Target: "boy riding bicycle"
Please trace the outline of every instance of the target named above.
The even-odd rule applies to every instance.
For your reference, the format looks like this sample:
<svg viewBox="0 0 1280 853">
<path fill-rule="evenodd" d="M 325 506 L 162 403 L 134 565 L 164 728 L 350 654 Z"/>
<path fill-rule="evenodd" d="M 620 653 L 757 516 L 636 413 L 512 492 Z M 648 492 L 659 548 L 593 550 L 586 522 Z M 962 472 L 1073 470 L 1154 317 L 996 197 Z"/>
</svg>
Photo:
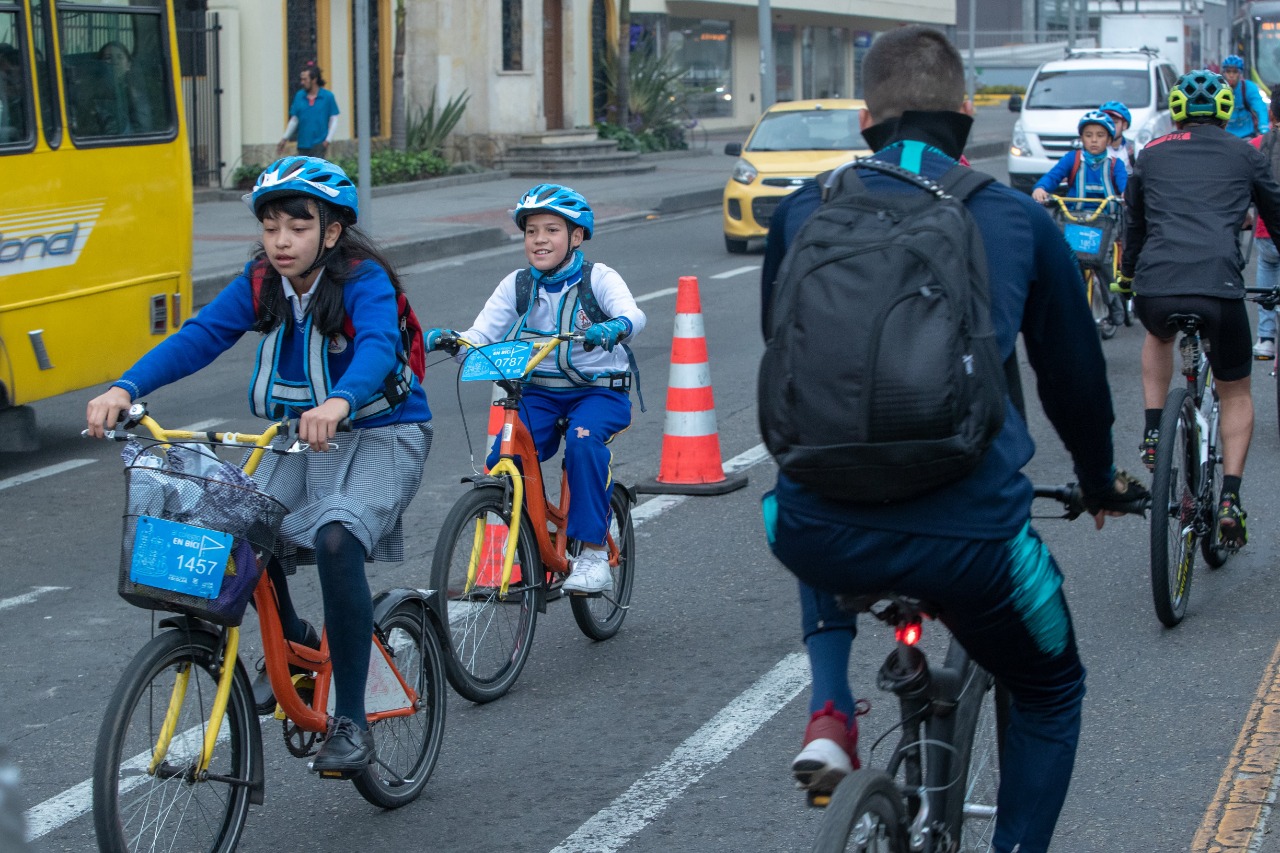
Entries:
<svg viewBox="0 0 1280 853">
<path fill-rule="evenodd" d="M 585 198 L 569 187 L 541 183 L 521 196 L 511 216 L 524 234 L 524 247 L 529 266 L 505 276 L 467 332 L 434 328 L 426 334 L 427 349 L 456 349 L 458 337 L 477 347 L 527 334 L 581 333 L 585 340 L 559 347 L 554 366 L 545 361 L 534 371 L 519 414 L 533 437 L 541 461 L 556 454 L 561 439 L 557 422 L 565 418 L 565 465 L 571 497 L 566 534 L 584 546 L 562 588 L 568 592 L 591 593 L 610 591 L 613 583 L 605 547 L 610 508 L 612 454 L 606 443 L 631 424 L 631 359 L 627 347 L 616 348 L 621 341 L 634 339 L 647 322 L 622 277 L 608 266 L 586 262 L 579 246 L 593 235 L 594 215 Z M 486 464 L 496 463 L 499 445 L 496 441 Z"/>
<path fill-rule="evenodd" d="M 1223 482 L 1219 507 L 1219 544 L 1234 549 L 1247 543 L 1246 514 L 1239 497 L 1255 417 L 1249 388 L 1252 360 L 1250 323 L 1244 302 L 1244 284 L 1236 236 L 1252 199 L 1280 249 L 1280 186 L 1271 174 L 1267 156 L 1225 129 L 1236 105 L 1228 82 L 1210 70 L 1196 70 L 1180 77 L 1168 96 L 1177 130 L 1148 144 L 1126 192 L 1128 225 L 1121 270 L 1122 280 L 1132 280 L 1135 313 L 1148 332 L 1141 352 L 1146 429 L 1139 453 L 1149 470 L 1154 466 L 1161 414 L 1173 372 L 1173 348 L 1178 328 L 1171 315 L 1199 314 L 1219 398 L 1223 456 Z"/>
<path fill-rule="evenodd" d="M 1266 133 L 1269 128 L 1267 103 L 1256 84 L 1244 76 L 1244 61 L 1241 56 L 1233 54 L 1226 57 L 1222 63 L 1222 75 L 1232 94 L 1234 105 L 1233 111 L 1225 126 L 1227 131 L 1233 135 L 1247 140 Z"/>
<path fill-rule="evenodd" d="M 1038 181 L 1032 191 L 1032 197 L 1042 204 L 1050 201 L 1050 193 L 1066 181 L 1068 198 L 1076 199 L 1096 199 L 1100 201 L 1121 196 L 1125 189 L 1128 177 L 1125 164 L 1120 158 L 1111 156 L 1108 149 L 1119 134 L 1110 114 L 1101 110 L 1093 110 L 1083 114 L 1077 123 L 1081 146 L 1060 158 L 1051 170 Z M 1112 277 L 1113 252 L 1109 247 L 1100 255 L 1102 261 L 1095 259 L 1088 264 L 1103 281 L 1109 283 Z M 1101 322 L 1117 326 L 1124 322 L 1124 308 L 1118 295 L 1108 292 L 1109 318 Z M 1073 212 L 1092 213 L 1096 208 L 1081 201 L 1067 202 L 1067 209 Z M 1109 204 L 1103 215 L 1118 221 L 1121 212 L 1118 205 Z"/>
</svg>

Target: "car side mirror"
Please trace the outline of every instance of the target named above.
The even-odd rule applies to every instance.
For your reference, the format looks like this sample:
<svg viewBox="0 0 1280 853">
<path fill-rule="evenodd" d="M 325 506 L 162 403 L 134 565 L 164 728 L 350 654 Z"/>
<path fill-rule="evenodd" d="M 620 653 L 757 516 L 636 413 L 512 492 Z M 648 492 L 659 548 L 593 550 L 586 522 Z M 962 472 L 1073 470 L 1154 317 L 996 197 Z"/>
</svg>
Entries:
<svg viewBox="0 0 1280 853">
<path fill-rule="evenodd" d="M 1020 112 L 1023 105 L 1023 96 L 1019 94 L 1012 94 L 1008 101 L 1008 109 L 1012 112 Z"/>
<path fill-rule="evenodd" d="M 732 156 L 740 156 L 743 149 L 742 143 L 726 143 L 724 150 L 724 154 Z"/>
</svg>

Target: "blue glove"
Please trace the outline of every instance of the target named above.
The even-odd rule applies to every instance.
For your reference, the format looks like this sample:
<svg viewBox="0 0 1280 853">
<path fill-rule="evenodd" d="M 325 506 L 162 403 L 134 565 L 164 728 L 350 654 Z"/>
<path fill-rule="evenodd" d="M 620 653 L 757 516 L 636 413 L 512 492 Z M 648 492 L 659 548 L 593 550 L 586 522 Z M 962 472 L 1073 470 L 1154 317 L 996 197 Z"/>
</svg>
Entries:
<svg viewBox="0 0 1280 853">
<path fill-rule="evenodd" d="M 603 322 L 594 324 L 584 331 L 584 349 L 589 351 L 598 345 L 611 353 L 619 339 L 627 335 L 629 328 L 628 324 L 623 318 L 616 318 Z"/>
<path fill-rule="evenodd" d="M 438 328 L 433 328 L 425 333 L 424 342 L 427 351 L 444 350 L 453 355 L 459 351 L 458 332 L 450 329 Z"/>
</svg>

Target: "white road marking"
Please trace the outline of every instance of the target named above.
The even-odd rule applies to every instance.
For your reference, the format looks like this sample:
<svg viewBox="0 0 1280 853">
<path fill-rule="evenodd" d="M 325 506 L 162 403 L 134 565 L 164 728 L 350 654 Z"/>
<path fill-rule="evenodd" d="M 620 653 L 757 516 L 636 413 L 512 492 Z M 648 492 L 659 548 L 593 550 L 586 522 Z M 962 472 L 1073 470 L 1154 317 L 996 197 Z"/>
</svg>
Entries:
<svg viewBox="0 0 1280 853">
<path fill-rule="evenodd" d="M 690 496 L 684 495 L 658 495 L 640 504 L 632 512 L 633 525 L 638 526 L 645 521 L 653 518 L 687 501 Z M 724 462 L 722 466 L 726 474 L 733 474 L 750 468 L 768 458 L 768 452 L 765 446 L 761 443 Z"/>
<path fill-rule="evenodd" d="M 663 764 L 643 776 L 608 806 L 590 818 L 551 853 L 611 853 L 620 849 L 655 819 L 671 803 L 742 744 L 809 684 L 809 669 L 806 655 L 796 652 L 784 657 L 773 669 L 735 699 L 680 745 Z"/>
<path fill-rule="evenodd" d="M 713 279 L 725 279 L 734 277 L 748 273 L 758 273 L 761 269 L 761 265 L 747 266 L 737 268 L 709 276 Z"/>
<path fill-rule="evenodd" d="M 635 301 L 638 303 L 666 296 L 678 293 L 678 288 L 665 288 L 663 289 L 651 292 L 635 297 Z"/>
<path fill-rule="evenodd" d="M 0 491 L 12 487 L 94 463 L 97 460 L 89 459 L 74 459 L 31 471 L 24 474 L 14 476 L 0 481 Z"/>
<path fill-rule="evenodd" d="M 40 586 L 34 587 L 31 592 L 4 599 L 0 599 L 0 611 L 6 610 L 17 606 L 34 602 L 39 596 L 51 591 L 64 591 L 70 589 L 69 587 L 59 586 Z"/>
</svg>

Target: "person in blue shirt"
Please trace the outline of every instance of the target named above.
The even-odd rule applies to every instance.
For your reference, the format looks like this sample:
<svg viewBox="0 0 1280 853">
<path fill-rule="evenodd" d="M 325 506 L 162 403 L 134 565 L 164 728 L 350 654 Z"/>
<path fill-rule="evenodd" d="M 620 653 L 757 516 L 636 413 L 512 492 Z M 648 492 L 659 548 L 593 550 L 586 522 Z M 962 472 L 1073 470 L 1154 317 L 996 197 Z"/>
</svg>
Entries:
<svg viewBox="0 0 1280 853">
<path fill-rule="evenodd" d="M 296 132 L 297 152 L 299 156 L 325 157 L 337 127 L 337 118 L 340 113 L 335 96 L 324 87 L 325 83 L 320 68 L 313 62 L 308 62 L 301 72 L 299 78 L 300 88 L 293 98 L 289 113 L 290 117 L 283 136 L 277 145 L 277 154 L 282 153 L 288 141 Z"/>
<path fill-rule="evenodd" d="M 1011 397 L 1003 427 L 974 473 L 917 499 L 882 505 L 846 503 L 826 499 L 783 474 L 761 501 L 766 535 L 772 551 L 800 581 L 805 635 L 814 681 L 804 747 L 829 739 L 829 755 L 843 766 L 792 766 L 798 781 L 832 785 L 854 762 L 856 745 L 842 724 L 857 716 L 847 686 L 848 643 L 855 628 L 850 618 L 833 624 L 819 605 L 834 605 L 834 594 L 868 594 L 888 589 L 934 603 L 955 639 L 1011 693 L 1012 707 L 1003 748 L 994 851 L 1040 853 L 1047 849 L 1068 787 L 1079 736 L 1085 672 L 1078 653 L 1058 567 L 1028 521 L 1034 488 L 1021 471 L 1035 451 L 1026 421 Z M 1104 359 L 1073 256 L 1047 212 L 1024 194 L 993 183 L 967 201 L 986 252 L 993 324 L 1003 358 L 1015 358 L 1015 340 L 1021 331 L 1046 414 L 1074 460 L 1076 473 L 1098 527 L 1113 509 L 1135 509 L 1147 491 L 1112 465 L 1111 425 L 1114 418 Z M 862 130 L 876 158 L 936 180 L 956 166 L 972 124 L 973 106 L 965 100 L 965 70 L 960 54 L 940 31 L 915 25 L 890 30 L 878 38 L 864 58 Z M 818 182 L 810 181 L 782 200 L 771 221 L 762 270 L 762 305 L 768 308 L 783 257 L 802 225 L 822 202 Z M 920 192 L 901 181 L 868 170 L 858 173 L 870 192 Z M 834 632 L 839 640 L 828 645 L 813 640 Z"/>
<path fill-rule="evenodd" d="M 1060 158 L 1046 175 L 1042 176 L 1033 187 L 1032 196 L 1037 202 L 1045 203 L 1064 181 L 1068 184 L 1065 194 L 1072 198 L 1096 198 L 1117 197 L 1123 194 L 1127 181 L 1127 173 L 1124 163 L 1108 155 L 1108 149 L 1117 132 L 1115 125 L 1108 114 L 1100 110 L 1085 112 L 1078 122 L 1078 131 L 1082 146 Z"/>
<path fill-rule="evenodd" d="M 1233 54 L 1226 57 L 1222 62 L 1221 73 L 1232 91 L 1234 99 L 1234 109 L 1226 127 L 1227 131 L 1240 138 L 1249 139 L 1267 132 L 1269 128 L 1269 116 L 1267 104 L 1258 87 L 1253 81 L 1245 79 L 1243 57 Z"/>
<path fill-rule="evenodd" d="M 433 435 L 426 393 L 409 367 L 401 342 L 397 296 L 401 285 L 391 266 L 357 227 L 358 203 L 356 186 L 338 166 L 317 158 L 286 157 L 267 167 L 246 199 L 261 224 L 261 241 L 254 261 L 179 331 L 155 346 L 87 407 L 88 434 L 101 438 L 133 401 L 206 367 L 251 330 L 262 334 L 249 386 L 251 412 L 271 420 L 298 418 L 297 436 L 315 452 L 266 455 L 254 476 L 263 490 L 290 508 L 279 533 L 278 555 L 290 566 L 314 552 L 323 597 L 324 621 L 332 663 L 335 701 L 327 736 L 313 763 L 314 771 L 360 771 L 376 758 L 373 737 L 367 726 L 364 700 L 373 628 L 372 599 L 365 573 L 365 560 L 403 561 L 402 513 L 416 494 Z M 299 618 L 289 597 L 284 565 L 274 557 L 267 567 L 276 590 L 285 639 L 318 647 L 315 629 Z M 353 429 L 331 444 L 341 422 L 349 419 Z M 259 708 L 275 706 L 254 687 Z"/>
</svg>

